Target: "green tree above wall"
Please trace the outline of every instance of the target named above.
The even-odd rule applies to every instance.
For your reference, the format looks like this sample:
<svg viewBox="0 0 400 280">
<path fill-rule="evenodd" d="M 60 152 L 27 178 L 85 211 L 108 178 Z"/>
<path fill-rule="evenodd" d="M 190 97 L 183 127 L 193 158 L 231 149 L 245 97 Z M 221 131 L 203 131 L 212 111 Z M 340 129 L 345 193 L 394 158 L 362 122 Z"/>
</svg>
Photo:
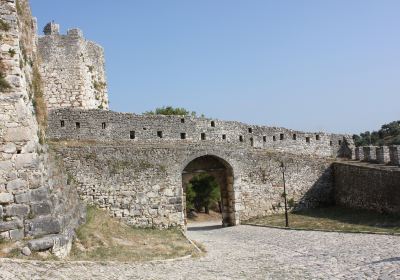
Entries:
<svg viewBox="0 0 400 280">
<path fill-rule="evenodd" d="M 382 125 L 381 129 L 377 131 L 367 131 L 358 135 L 352 135 L 356 146 L 361 146 L 374 145 L 378 146 L 387 145 L 400 145 L 400 121 L 394 121 L 387 124 Z"/>
<path fill-rule="evenodd" d="M 157 108 L 153 111 L 147 111 L 143 113 L 146 115 L 175 115 L 190 116 L 188 115 L 195 117 L 197 116 L 197 113 L 194 111 L 190 111 L 184 108 L 178 108 L 180 107 L 175 108 L 171 106 L 164 106 L 162 107 Z M 204 117 L 203 113 L 199 116 Z"/>
</svg>

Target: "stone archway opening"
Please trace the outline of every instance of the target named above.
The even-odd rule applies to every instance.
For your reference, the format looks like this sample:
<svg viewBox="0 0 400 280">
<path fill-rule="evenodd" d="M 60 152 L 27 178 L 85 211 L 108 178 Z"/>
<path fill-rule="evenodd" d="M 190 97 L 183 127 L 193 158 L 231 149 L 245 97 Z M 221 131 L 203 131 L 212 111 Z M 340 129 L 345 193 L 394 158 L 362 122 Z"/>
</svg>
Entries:
<svg viewBox="0 0 400 280">
<path fill-rule="evenodd" d="M 182 173 L 183 201 L 185 220 L 185 226 L 187 223 L 187 214 L 189 209 L 187 207 L 187 201 L 186 197 L 188 186 L 192 180 L 200 175 L 208 175 L 214 178 L 219 187 L 220 195 L 220 199 L 218 208 L 221 214 L 222 226 L 232 226 L 236 224 L 235 218 L 234 199 L 234 190 L 233 186 L 234 180 L 232 166 L 224 160 L 216 156 L 210 155 L 204 155 L 196 158 L 189 162 L 183 170 Z"/>
</svg>

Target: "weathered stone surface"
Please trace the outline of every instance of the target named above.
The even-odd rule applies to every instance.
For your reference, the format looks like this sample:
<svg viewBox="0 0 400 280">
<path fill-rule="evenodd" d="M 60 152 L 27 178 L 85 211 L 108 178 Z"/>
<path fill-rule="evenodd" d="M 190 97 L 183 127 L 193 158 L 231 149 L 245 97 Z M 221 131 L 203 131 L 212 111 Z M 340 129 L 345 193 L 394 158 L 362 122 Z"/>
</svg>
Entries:
<svg viewBox="0 0 400 280">
<path fill-rule="evenodd" d="M 5 207 L 5 216 L 11 216 L 24 217 L 28 215 L 30 210 L 29 206 L 28 205 L 18 204 L 13 204 Z"/>
<path fill-rule="evenodd" d="M 30 247 L 25 246 L 27 247 L 24 247 L 21 251 L 22 254 L 26 256 L 30 256 L 32 252 L 31 251 L 29 248 Z"/>
<path fill-rule="evenodd" d="M 12 194 L 8 193 L 0 193 L 0 204 L 5 204 L 10 203 L 14 201 L 14 198 Z"/>
<path fill-rule="evenodd" d="M 54 241 L 52 237 L 50 236 L 32 240 L 28 242 L 28 246 L 30 250 L 35 251 L 40 251 L 49 249 L 53 247 L 54 243 Z"/>
<path fill-rule="evenodd" d="M 20 204 L 25 203 L 27 203 L 31 201 L 31 192 L 25 192 L 27 193 L 23 193 L 15 194 L 15 202 Z"/>
<path fill-rule="evenodd" d="M 49 216 L 45 216 L 43 217 L 39 217 L 29 220 L 25 220 L 25 231 L 26 235 L 31 236 L 38 236 L 42 235 L 59 233 L 61 231 L 61 227 L 60 223 L 56 218 Z"/>
<path fill-rule="evenodd" d="M 22 154 L 16 155 L 15 164 L 16 168 L 18 169 L 25 168 L 34 168 L 38 166 L 39 162 L 37 155 L 38 154 L 32 153 L 28 153 L 30 154 Z"/>
<path fill-rule="evenodd" d="M 31 204 L 31 211 L 33 215 L 37 216 L 42 215 L 46 215 L 51 214 L 52 204 L 51 205 L 50 201 L 43 201 L 43 202 Z"/>
<path fill-rule="evenodd" d="M 19 190 L 27 188 L 28 184 L 25 180 L 19 179 L 14 179 L 16 180 L 9 181 L 7 184 L 7 190 L 12 193 L 18 192 Z"/>
<path fill-rule="evenodd" d="M 37 189 L 35 189 L 30 191 L 30 201 L 35 202 L 39 202 L 44 200 L 48 198 L 49 193 L 49 189 L 46 187 L 41 187 Z"/>
<path fill-rule="evenodd" d="M 3 147 L 3 151 L 6 153 L 8 153 L 12 154 L 16 152 L 16 145 L 13 143 L 8 143 Z"/>
<path fill-rule="evenodd" d="M 21 228 L 23 227 L 22 221 L 20 220 L 15 220 L 11 221 L 5 222 L 0 222 L 0 232 L 8 231 L 11 230 Z"/>
<path fill-rule="evenodd" d="M 0 161 L 0 171 L 5 172 L 3 173 L 7 173 L 11 171 L 13 167 L 12 166 L 12 162 L 10 161 Z"/>
<path fill-rule="evenodd" d="M 33 133 L 30 127 L 15 127 L 11 128 L 7 128 L 4 136 L 4 140 L 10 142 L 18 142 L 27 141 L 31 140 Z"/>
<path fill-rule="evenodd" d="M 22 229 L 12 229 L 14 230 L 10 230 L 9 235 L 10 233 L 10 239 L 13 240 L 20 240 L 24 238 L 24 230 Z"/>
</svg>

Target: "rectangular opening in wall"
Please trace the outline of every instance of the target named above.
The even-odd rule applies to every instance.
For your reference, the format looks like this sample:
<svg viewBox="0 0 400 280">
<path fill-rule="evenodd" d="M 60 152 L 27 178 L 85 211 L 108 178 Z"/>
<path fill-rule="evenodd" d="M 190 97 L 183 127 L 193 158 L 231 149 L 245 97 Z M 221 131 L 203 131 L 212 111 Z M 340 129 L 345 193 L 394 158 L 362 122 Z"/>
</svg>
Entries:
<svg viewBox="0 0 400 280">
<path fill-rule="evenodd" d="M 340 146 L 342 144 L 342 140 L 338 140 L 338 145 Z"/>
<path fill-rule="evenodd" d="M 135 131 L 130 131 L 130 139 L 135 139 Z"/>
<path fill-rule="evenodd" d="M 309 143 L 310 143 L 310 137 L 306 137 L 306 142 Z"/>
<path fill-rule="evenodd" d="M 64 120 L 61 120 L 60 123 L 61 127 L 64 127 L 65 125 L 65 124 Z"/>
<path fill-rule="evenodd" d="M 331 142 L 330 140 L 330 146 L 334 145 L 333 144 L 332 140 Z"/>
<path fill-rule="evenodd" d="M 276 136 L 273 136 L 273 141 L 276 141 Z"/>
<path fill-rule="evenodd" d="M 319 141 L 320 139 L 320 135 L 316 135 L 316 140 Z"/>
<path fill-rule="evenodd" d="M 239 141 L 242 142 L 243 142 L 243 136 L 241 134 L 239 137 Z"/>
<path fill-rule="evenodd" d="M 201 140 L 206 140 L 206 134 L 205 133 L 201 133 Z"/>
<path fill-rule="evenodd" d="M 250 138 L 250 143 L 252 147 L 254 146 L 254 142 L 253 138 Z"/>
<path fill-rule="evenodd" d="M 251 133 L 253 132 L 252 128 L 248 128 L 248 132 Z"/>
<path fill-rule="evenodd" d="M 284 134 L 280 134 L 280 140 L 284 140 Z"/>
<path fill-rule="evenodd" d="M 293 134 L 293 140 L 296 140 L 297 139 L 297 135 L 295 134 Z"/>
<path fill-rule="evenodd" d="M 222 136 L 223 141 L 224 140 L 226 140 L 226 135 L 224 133 Z"/>
<path fill-rule="evenodd" d="M 181 133 L 180 135 L 181 139 L 186 139 L 186 133 Z"/>
<path fill-rule="evenodd" d="M 102 124 L 102 129 L 105 129 L 106 127 L 106 123 L 104 121 Z"/>
<path fill-rule="evenodd" d="M 163 134 L 162 131 L 157 131 L 157 135 L 159 138 L 163 138 Z"/>
<path fill-rule="evenodd" d="M 80 127 L 80 122 L 76 122 L 76 128 L 79 129 Z"/>
<path fill-rule="evenodd" d="M 185 123 L 185 119 L 183 118 L 181 118 L 181 123 Z"/>
<path fill-rule="evenodd" d="M 267 141 L 267 137 L 265 136 L 263 136 L 263 142 L 266 142 Z"/>
<path fill-rule="evenodd" d="M 211 127 L 215 127 L 215 122 L 213 121 L 211 121 Z"/>
</svg>

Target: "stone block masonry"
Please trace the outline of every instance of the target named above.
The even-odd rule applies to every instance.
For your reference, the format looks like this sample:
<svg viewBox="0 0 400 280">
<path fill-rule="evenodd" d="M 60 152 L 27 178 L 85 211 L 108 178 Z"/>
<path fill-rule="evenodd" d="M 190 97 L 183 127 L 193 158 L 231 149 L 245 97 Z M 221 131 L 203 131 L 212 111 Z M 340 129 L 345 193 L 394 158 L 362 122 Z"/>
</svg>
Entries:
<svg viewBox="0 0 400 280">
<path fill-rule="evenodd" d="M 51 156 L 46 147 L 39 138 L 42 134 L 38 123 L 40 111 L 45 113 L 46 108 L 42 108 L 39 102 L 41 82 L 38 71 L 39 63 L 37 52 L 36 22 L 31 16 L 28 0 L 8 0 L 0 2 L 0 18 L 1 22 L 0 37 L 1 44 L 0 55 L 0 76 L 2 80 L 0 99 L 0 238 L 15 240 L 20 240 L 26 237 L 33 238 L 44 235 L 56 233 L 62 235 L 70 243 L 74 234 L 74 230 L 82 219 L 83 211 L 77 193 L 72 185 L 66 185 L 66 175 L 57 164 L 55 158 Z M 62 257 L 66 254 L 69 247 L 67 245 L 57 249 L 57 253 Z"/>
<path fill-rule="evenodd" d="M 136 142 L 145 141 L 149 143 L 153 143 L 155 147 L 160 143 L 166 142 L 180 144 L 186 142 L 194 142 L 200 145 L 211 142 L 235 149 L 239 148 L 250 149 L 262 149 L 274 151 L 334 158 L 346 156 L 353 142 L 349 135 L 322 133 L 309 133 L 282 128 L 250 125 L 238 122 L 183 116 L 166 116 L 160 115 L 150 116 L 99 110 L 84 110 L 70 108 L 51 110 L 49 115 L 48 132 L 49 139 L 60 140 L 91 140 L 107 142 L 112 141 L 119 141 Z"/>
<path fill-rule="evenodd" d="M 400 168 L 396 167 L 364 163 L 334 163 L 334 178 L 335 200 L 337 204 L 347 207 L 372 210 L 385 213 L 400 214 Z"/>
<path fill-rule="evenodd" d="M 38 38 L 38 49 L 41 60 L 40 72 L 44 81 L 44 94 L 48 109 L 64 107 L 71 107 L 89 109 L 108 109 L 108 99 L 106 79 L 104 64 L 105 64 L 103 48 L 95 43 L 84 39 L 81 29 L 72 29 L 68 31 L 66 35 L 59 35 L 59 25 L 54 23 L 49 23 L 44 29 L 45 35 Z"/>
<path fill-rule="evenodd" d="M 282 174 L 279 167 L 282 160 L 287 167 L 286 173 L 287 179 L 288 197 L 292 202 L 292 207 L 303 208 L 333 204 L 333 185 L 331 165 L 332 161 L 326 158 L 277 152 L 270 152 L 265 150 L 226 145 L 205 140 L 202 144 L 190 141 L 177 142 L 111 141 L 110 142 L 80 141 L 66 141 L 54 142 L 52 146 L 64 163 L 69 173 L 77 183 L 80 197 L 85 201 L 109 210 L 110 214 L 134 226 L 166 228 L 173 226 L 184 227 L 185 196 L 183 186 L 183 171 L 192 161 L 201 157 L 212 157 L 224 162 L 232 171 L 232 176 L 227 179 L 231 188 L 227 189 L 229 199 L 226 203 L 231 226 L 244 220 L 257 216 L 283 212 L 282 185 Z"/>
</svg>

